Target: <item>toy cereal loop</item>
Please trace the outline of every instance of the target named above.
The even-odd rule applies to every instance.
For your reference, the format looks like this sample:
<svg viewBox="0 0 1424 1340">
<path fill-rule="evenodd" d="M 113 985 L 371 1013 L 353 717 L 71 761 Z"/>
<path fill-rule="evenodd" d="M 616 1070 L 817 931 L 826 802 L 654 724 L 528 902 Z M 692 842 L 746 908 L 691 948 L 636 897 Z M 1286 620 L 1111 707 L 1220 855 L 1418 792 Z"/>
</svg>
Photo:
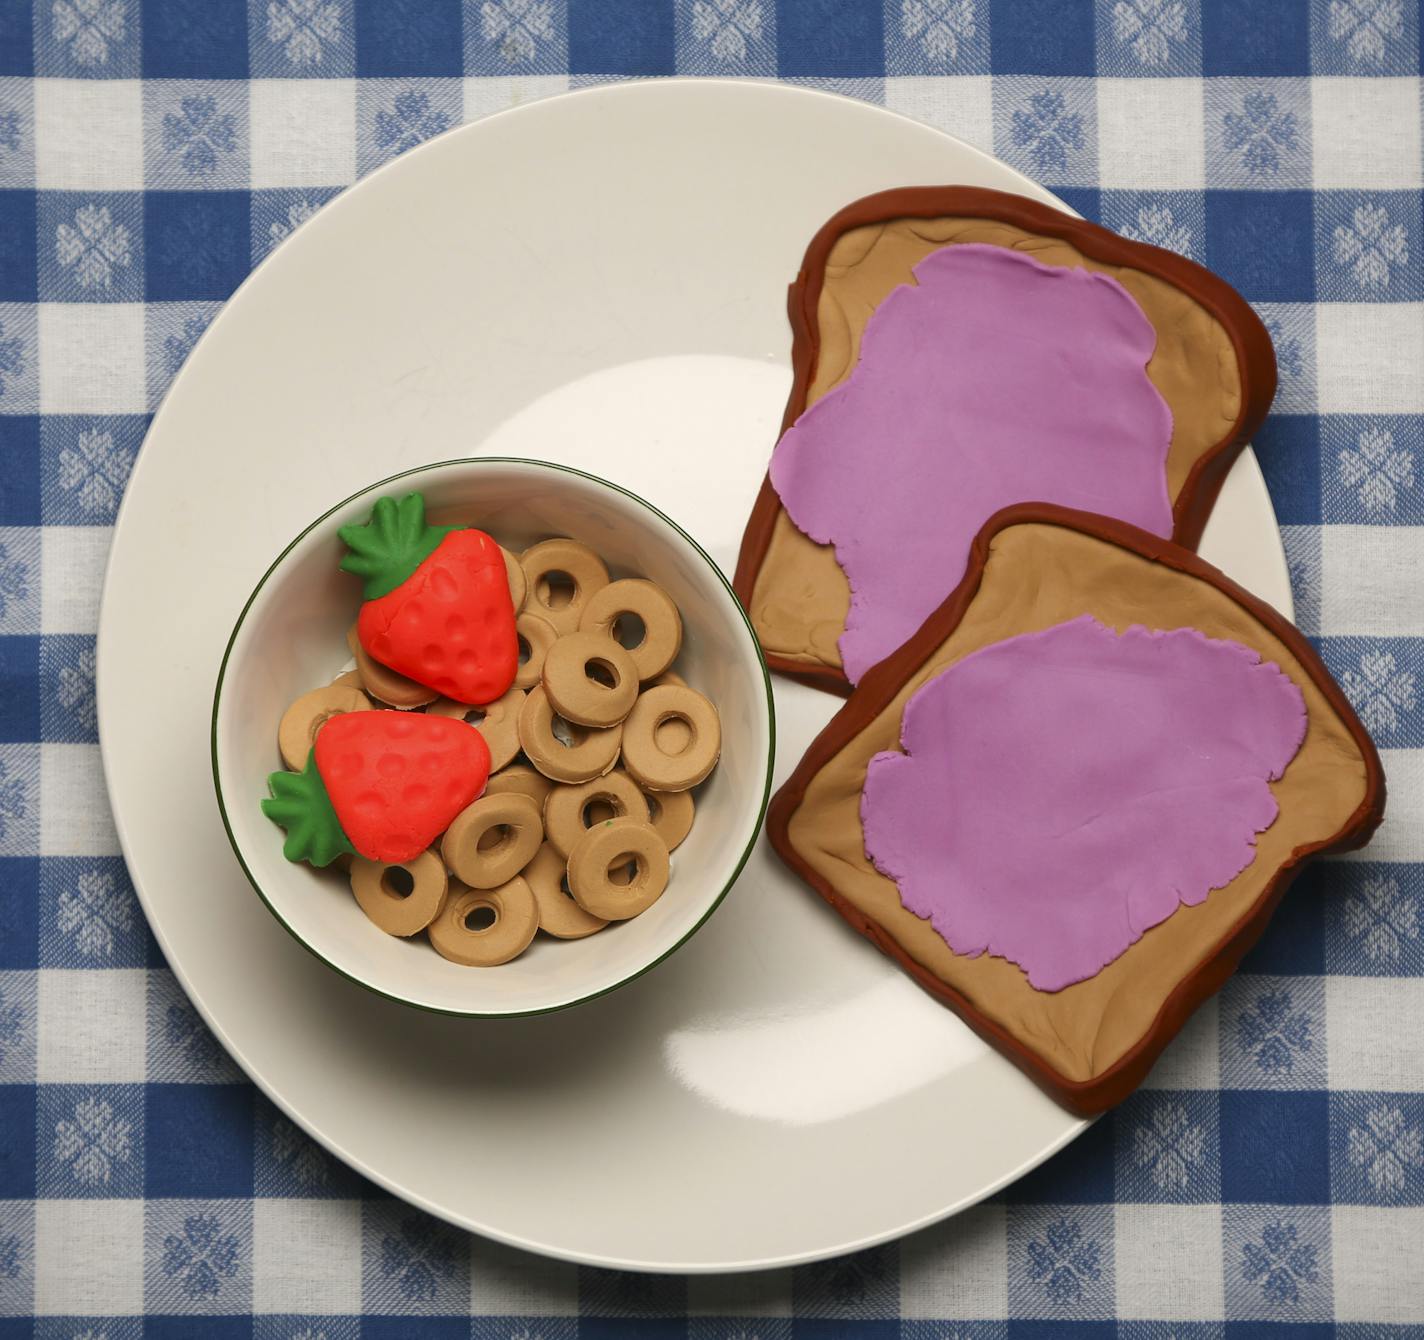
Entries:
<svg viewBox="0 0 1424 1340">
<path fill-rule="evenodd" d="M 644 625 L 644 636 L 637 645 L 626 649 L 636 667 L 640 680 L 645 682 L 663 674 L 677 657 L 682 644 L 682 622 L 676 605 L 661 587 L 645 579 L 625 579 L 603 586 L 588 602 L 579 622 L 580 630 L 606 633 L 617 640 L 616 625 L 624 615 L 636 615 Z"/>
<path fill-rule="evenodd" d="M 670 869 L 667 846 L 651 826 L 622 819 L 590 829 L 575 846 L 569 857 L 568 880 L 573 897 L 586 912 L 606 920 L 624 920 L 642 913 L 662 895 L 667 885 Z M 616 883 L 610 873 L 634 862 L 636 869 L 628 884 Z"/>
<path fill-rule="evenodd" d="M 525 603 L 527 592 L 527 577 L 517 556 L 501 546 L 501 552 L 505 565 L 514 613 L 518 615 Z"/>
<path fill-rule="evenodd" d="M 475 707 L 445 698 L 439 699 L 427 709 L 427 713 L 470 721 L 484 738 L 491 755 L 491 772 L 501 769 L 511 762 L 519 750 L 518 719 L 525 695 L 523 690 L 515 687 L 493 702 L 482 707 Z"/>
<path fill-rule="evenodd" d="M 538 911 L 532 891 L 525 879 L 516 877 L 494 890 L 452 889 L 439 914 L 429 927 L 429 938 L 436 951 L 450 961 L 467 966 L 489 967 L 508 962 L 523 952 L 532 941 L 539 925 Z"/>
<path fill-rule="evenodd" d="M 490 776 L 487 782 L 484 795 L 508 794 L 515 793 L 528 796 L 542 812 L 546 800 L 554 785 L 551 781 L 531 767 L 513 764 Z"/>
<path fill-rule="evenodd" d="M 427 927 L 438 913 L 447 891 L 447 876 L 443 862 L 432 852 L 424 851 L 411 862 L 389 865 L 357 857 L 351 862 L 350 881 L 355 899 L 368 918 L 389 935 L 408 937 Z M 394 872 L 403 872 L 410 891 L 403 893 L 402 880 Z"/>
<path fill-rule="evenodd" d="M 533 546 L 519 557 L 528 581 L 526 607 L 552 624 L 560 635 L 576 631 L 585 608 L 591 596 L 610 582 L 604 562 L 588 547 L 569 539 L 549 539 Z M 564 574 L 573 584 L 568 602 L 556 605 L 550 602 L 555 593 L 548 579 L 555 574 Z"/>
<path fill-rule="evenodd" d="M 649 822 L 649 805 L 638 785 L 622 770 L 614 770 L 605 776 L 576 786 L 555 787 L 545 802 L 544 819 L 546 838 L 562 856 L 567 857 L 584 833 L 602 818 L 631 818 L 644 823 Z M 601 804 L 604 813 L 591 815 Z"/>
<path fill-rule="evenodd" d="M 565 746 L 553 732 L 555 713 L 543 688 L 538 686 L 527 694 L 519 719 L 519 739 L 524 752 L 535 768 L 552 780 L 567 783 L 580 783 L 604 775 L 613 767 L 618 757 L 623 731 L 622 725 L 599 730 L 570 725 L 570 733 L 575 743 Z"/>
<path fill-rule="evenodd" d="M 644 798 L 650 810 L 652 825 L 667 844 L 669 851 L 675 850 L 685 839 L 690 831 L 695 818 L 695 806 L 690 790 L 673 792 L 644 791 Z"/>
<path fill-rule="evenodd" d="M 347 635 L 348 645 L 356 661 L 362 687 L 371 696 L 388 706 L 403 710 L 408 710 L 428 704 L 439 696 L 437 692 L 399 674 L 372 658 L 359 641 L 354 624 Z"/>
<path fill-rule="evenodd" d="M 649 689 L 642 693 L 623 728 L 623 761 L 628 772 L 643 788 L 655 791 L 682 791 L 702 781 L 715 767 L 720 754 L 720 721 L 715 707 L 704 696 L 687 687 L 668 685 Z M 690 740 L 675 752 L 667 752 L 666 741 L 659 738 L 659 727 L 669 721 L 682 721 L 690 733 Z"/>
<path fill-rule="evenodd" d="M 605 928 L 609 922 L 584 911 L 565 889 L 567 864 L 564 856 L 550 842 L 545 842 L 522 876 L 531 887 L 538 909 L 539 927 L 548 934 L 561 939 L 581 939 Z"/>
<path fill-rule="evenodd" d="M 608 635 L 594 632 L 577 632 L 562 637 L 549 649 L 543 668 L 542 683 L 550 702 L 558 713 L 570 722 L 591 727 L 609 727 L 627 718 L 638 695 L 639 679 L 634 663 L 626 651 Z"/>
<path fill-rule="evenodd" d="M 447 867 L 465 884 L 474 889 L 493 889 L 505 884 L 521 871 L 534 856 L 543 840 L 542 820 L 537 804 L 527 796 L 509 793 L 482 797 L 465 808 L 451 823 L 442 840 L 441 853 Z M 481 840 L 492 834 L 495 840 L 482 847 Z"/>
<path fill-rule="evenodd" d="M 330 685 L 307 692 L 296 700 L 283 715 L 278 730 L 279 751 L 286 767 L 294 772 L 304 770 L 318 731 L 332 716 L 371 709 L 371 701 L 355 687 Z"/>
<path fill-rule="evenodd" d="M 540 683 L 544 663 L 548 652 L 559 636 L 553 625 L 546 619 L 531 611 L 521 612 L 516 621 L 516 632 L 522 647 L 528 647 L 529 657 L 518 666 L 514 683 L 516 687 L 527 690 L 531 689 Z"/>
</svg>

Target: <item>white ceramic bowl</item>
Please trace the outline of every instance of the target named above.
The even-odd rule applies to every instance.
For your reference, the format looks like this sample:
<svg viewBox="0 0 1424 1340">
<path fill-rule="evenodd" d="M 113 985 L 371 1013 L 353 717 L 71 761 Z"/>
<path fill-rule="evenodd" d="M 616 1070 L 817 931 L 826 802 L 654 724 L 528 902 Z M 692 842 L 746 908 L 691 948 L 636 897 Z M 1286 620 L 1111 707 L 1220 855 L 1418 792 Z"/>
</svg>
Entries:
<svg viewBox="0 0 1424 1340">
<path fill-rule="evenodd" d="M 292 935 L 333 969 L 379 993 L 427 1009 L 473 1016 L 518 1015 L 560 1009 L 602 994 L 639 976 L 682 945 L 715 909 L 739 873 L 756 839 L 768 800 L 774 749 L 771 687 L 756 639 L 725 578 L 709 556 L 669 518 L 619 486 L 571 469 L 530 461 L 490 458 L 439 463 L 388 478 L 341 503 L 311 524 L 273 563 L 239 615 L 219 672 L 213 710 L 212 757 L 218 803 L 235 853 L 255 890 Z M 566 534 L 594 548 L 616 576 L 645 575 L 667 589 L 682 613 L 685 642 L 676 668 L 718 706 L 724 742 L 719 767 L 700 788 L 694 829 L 675 853 L 669 889 L 646 913 L 581 941 L 557 941 L 541 935 L 519 959 L 493 969 L 463 968 L 438 956 L 423 935 L 406 941 L 380 932 L 360 911 L 341 873 L 288 863 L 282 855 L 283 833 L 260 813 L 268 774 L 281 768 L 275 729 L 283 710 L 302 692 L 329 681 L 349 659 L 344 639 L 360 599 L 355 579 L 339 571 L 339 526 L 366 519 L 377 496 L 422 491 L 432 520 L 478 525 L 515 552 L 542 538 Z"/>
</svg>

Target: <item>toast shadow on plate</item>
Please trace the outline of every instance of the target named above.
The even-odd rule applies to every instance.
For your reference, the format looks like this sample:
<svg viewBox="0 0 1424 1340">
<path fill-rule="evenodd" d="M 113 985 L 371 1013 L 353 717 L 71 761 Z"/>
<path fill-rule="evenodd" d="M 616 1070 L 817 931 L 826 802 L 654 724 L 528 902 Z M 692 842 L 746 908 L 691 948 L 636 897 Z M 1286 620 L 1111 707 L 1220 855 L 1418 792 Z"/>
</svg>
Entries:
<svg viewBox="0 0 1424 1340">
<path fill-rule="evenodd" d="M 1377 752 L 1346 698 L 1301 634 L 1280 614 L 1182 546 L 1113 520 L 1046 504 L 1005 508 L 986 523 L 972 546 L 968 571 L 958 587 L 910 640 L 866 675 L 771 802 L 767 831 L 777 853 L 848 921 L 1066 1107 L 1082 1115 L 1102 1111 L 1131 1093 L 1198 1005 L 1221 986 L 1262 932 L 1289 884 L 1310 857 L 1364 846 L 1382 819 L 1386 787 Z M 1055 991 L 1035 990 L 1021 967 L 1001 957 L 955 953 L 928 921 L 905 909 L 896 883 L 878 870 L 867 855 L 860 803 L 871 758 L 900 748 L 905 704 L 927 681 L 981 648 L 1086 615 L 1116 630 L 1194 628 L 1212 639 L 1236 641 L 1279 668 L 1303 693 L 1307 716 L 1303 743 L 1271 789 L 1279 814 L 1256 838 L 1254 855 L 1237 876 L 1195 905 L 1181 905 L 1092 976 Z"/>
</svg>

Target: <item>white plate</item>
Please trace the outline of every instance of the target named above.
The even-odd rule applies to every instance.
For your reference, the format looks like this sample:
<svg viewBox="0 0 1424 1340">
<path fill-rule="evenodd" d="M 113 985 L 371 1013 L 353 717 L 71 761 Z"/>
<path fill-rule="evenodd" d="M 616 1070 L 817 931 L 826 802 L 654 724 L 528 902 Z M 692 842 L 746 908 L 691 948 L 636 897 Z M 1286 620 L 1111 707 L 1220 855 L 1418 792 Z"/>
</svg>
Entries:
<svg viewBox="0 0 1424 1340">
<path fill-rule="evenodd" d="M 118 522 L 101 619 L 98 688 L 105 762 L 122 843 L 153 928 L 183 986 L 239 1063 L 294 1120 L 368 1177 L 452 1222 L 508 1242 L 580 1262 L 680 1272 L 743 1269 L 816 1259 L 884 1240 L 957 1211 L 1031 1168 L 1082 1128 L 789 877 L 761 844 L 728 901 L 685 949 L 627 989 L 561 1015 L 505 1022 L 437 1018 L 368 994 L 309 957 L 268 915 L 232 858 L 213 802 L 207 721 L 220 654 L 241 604 L 272 557 L 320 510 L 375 479 L 424 462 L 476 453 L 561 460 L 627 484 L 687 527 L 729 572 L 789 388 L 785 287 L 814 228 L 845 202 L 904 183 L 965 182 L 1053 198 L 1005 166 L 940 133 L 868 105 L 781 86 L 694 81 L 616 86 L 533 105 L 436 139 L 347 192 L 292 238 L 234 295 L 180 375 L 151 428 Z M 1231 475 L 1204 545 L 1207 555 L 1281 608 L 1290 608 L 1284 561 L 1262 477 L 1248 454 Z M 778 683 L 779 783 L 836 705 L 829 696 Z"/>
</svg>

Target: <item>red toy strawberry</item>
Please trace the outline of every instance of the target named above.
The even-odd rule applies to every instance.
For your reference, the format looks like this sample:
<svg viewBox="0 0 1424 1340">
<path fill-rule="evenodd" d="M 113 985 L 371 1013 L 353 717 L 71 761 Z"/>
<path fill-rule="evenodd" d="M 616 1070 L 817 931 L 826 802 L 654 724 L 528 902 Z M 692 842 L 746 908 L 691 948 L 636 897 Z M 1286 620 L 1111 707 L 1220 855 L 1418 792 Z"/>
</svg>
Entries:
<svg viewBox="0 0 1424 1340">
<path fill-rule="evenodd" d="M 271 798 L 261 801 L 264 814 L 288 831 L 283 854 L 289 859 L 324 867 L 342 853 L 353 853 L 388 864 L 404 863 L 417 857 L 447 828 L 454 817 L 482 794 L 490 768 L 490 751 L 480 731 L 460 720 L 439 716 L 380 710 L 347 713 L 330 718 L 321 728 L 303 773 L 275 772 L 268 780 Z"/>
<path fill-rule="evenodd" d="M 423 495 L 412 492 L 399 500 L 384 497 L 375 503 L 369 523 L 342 527 L 337 533 L 351 551 L 341 563 L 342 569 L 364 578 L 365 603 L 358 618 L 358 638 L 369 655 L 391 669 L 461 703 L 486 704 L 507 692 L 517 671 L 518 653 L 515 619 L 503 556 L 497 543 L 481 530 L 426 525 Z"/>
</svg>

